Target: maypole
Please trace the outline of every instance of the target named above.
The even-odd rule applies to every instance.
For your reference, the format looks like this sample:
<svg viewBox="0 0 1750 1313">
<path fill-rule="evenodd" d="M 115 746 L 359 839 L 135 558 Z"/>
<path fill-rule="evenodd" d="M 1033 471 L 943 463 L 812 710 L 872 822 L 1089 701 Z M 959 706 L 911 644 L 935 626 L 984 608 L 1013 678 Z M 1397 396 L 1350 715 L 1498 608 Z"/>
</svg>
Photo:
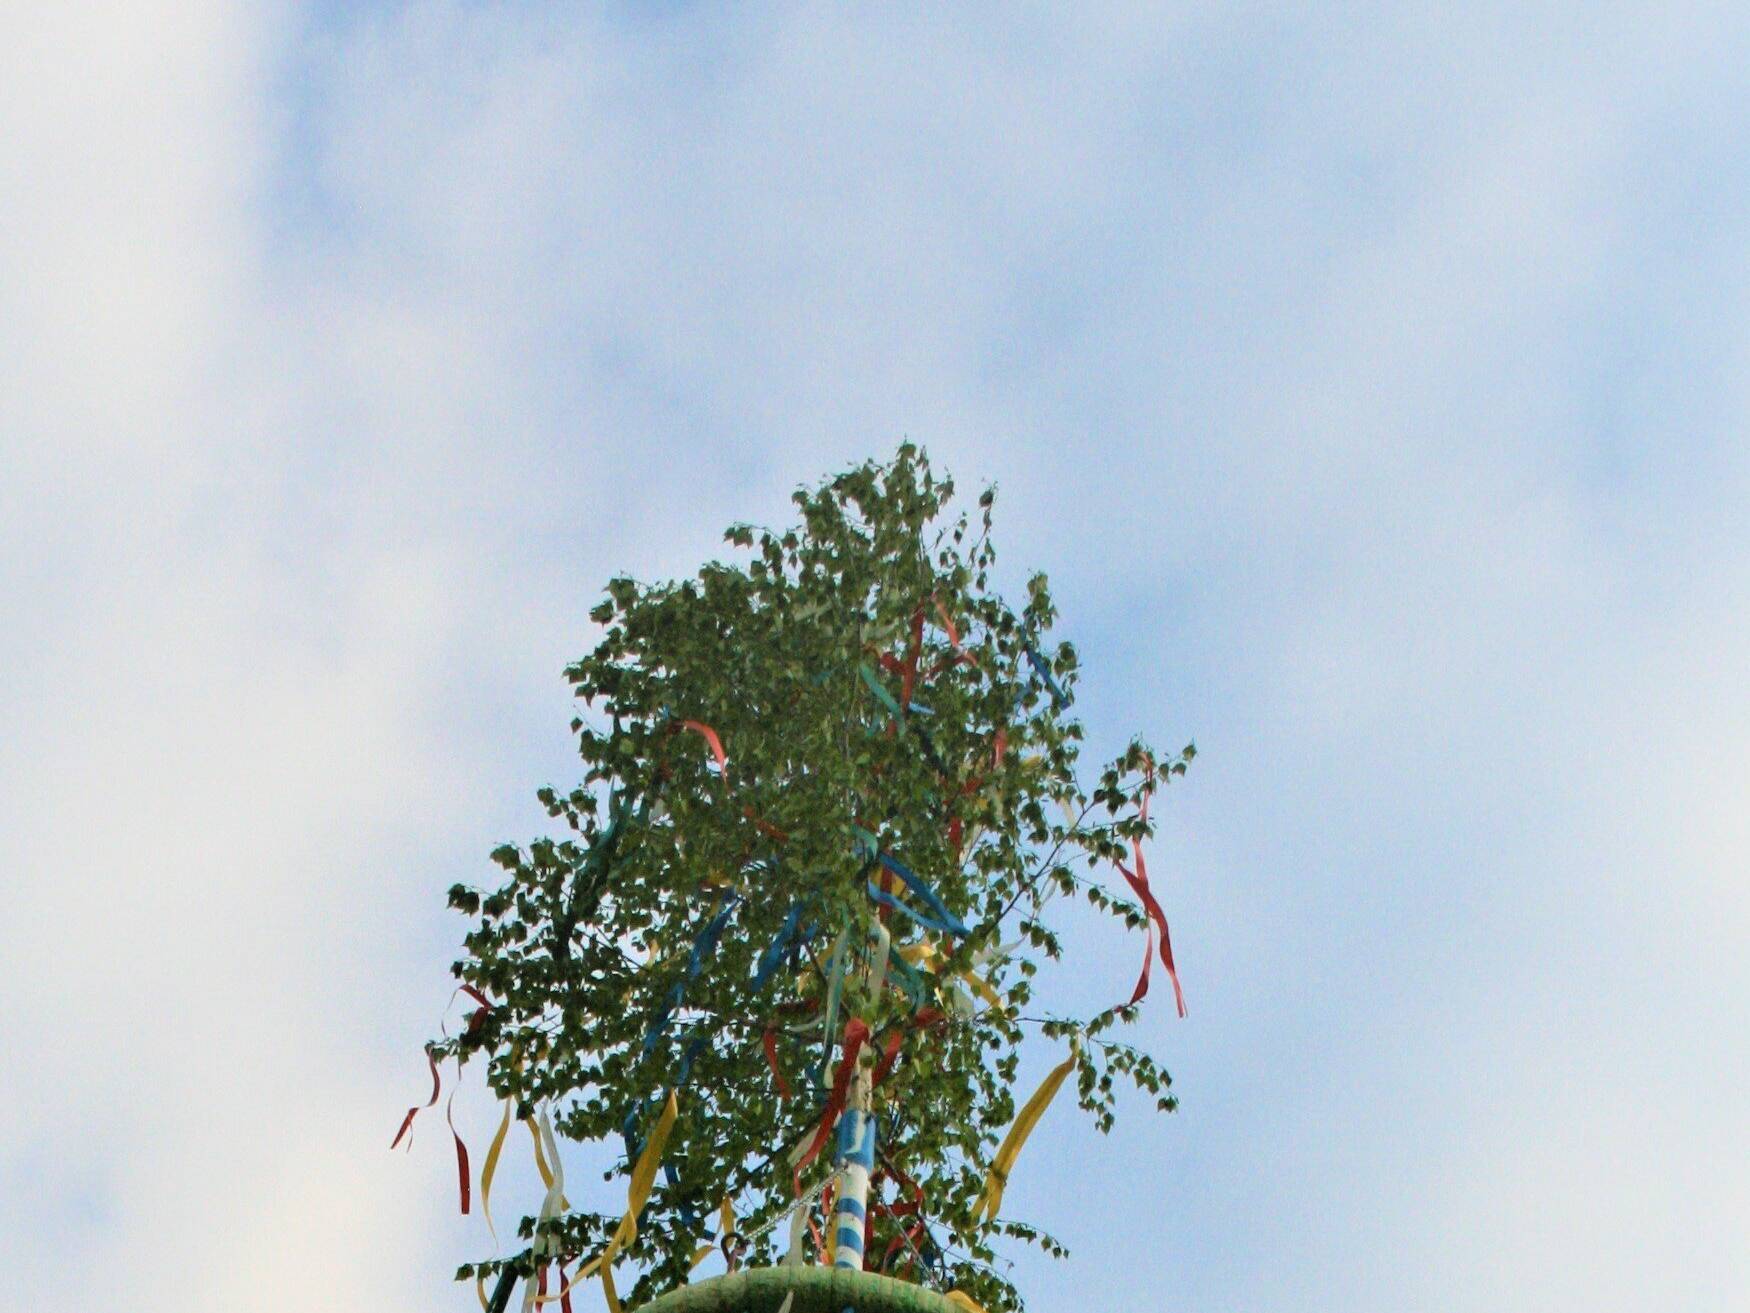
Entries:
<svg viewBox="0 0 1750 1313">
<path fill-rule="evenodd" d="M 864 1244 L 870 1181 L 874 1170 L 877 1123 L 872 1111 L 871 1098 L 872 1054 L 866 1049 L 860 1052 L 847 1107 L 840 1120 L 837 1157 L 839 1170 L 836 1210 L 834 1266 L 861 1271 L 864 1264 Z"/>
<path fill-rule="evenodd" d="M 525 1122 L 544 1191 L 513 1239 L 485 1215 L 498 1252 L 461 1268 L 487 1313 L 506 1311 L 520 1282 L 525 1313 L 571 1304 L 594 1281 L 612 1313 L 627 1304 L 657 1313 L 739 1309 L 796 1313 L 1010 1313 L 1020 1296 L 994 1262 L 1003 1233 L 1062 1249 L 1040 1230 L 999 1220 L 1004 1187 L 1029 1136 L 1072 1073 L 1080 1106 L 1109 1128 L 1117 1077 L 1173 1108 L 1166 1072 L 1113 1031 L 1136 1017 L 1156 953 L 1179 994 L 1164 912 L 1143 860 L 1153 794 L 1186 769 L 1191 747 L 1164 764 L 1137 738 L 1085 788 L 1075 773 L 1083 730 L 1068 714 L 1080 668 L 1072 645 L 1045 646 L 1056 611 L 1042 575 L 1017 611 L 990 587 L 992 491 L 982 494 L 977 537 L 966 515 L 940 523 L 954 491 L 909 444 L 887 463 L 861 465 L 794 497 L 803 523 L 783 532 L 734 525 L 725 538 L 753 556 L 741 566 L 709 562 L 692 581 L 646 585 L 615 578 L 593 615 L 603 640 L 566 672 L 581 703 L 573 724 L 585 770 L 576 788 L 538 794 L 560 833 L 492 854 L 503 875 L 494 888 L 453 887 L 450 904 L 474 920 L 453 974 L 474 1005 L 464 1028 L 427 1046 L 434 1107 L 444 1064 L 480 1061 L 500 1109 L 478 1182 L 484 1211 L 515 1119 Z M 1050 918 L 1056 897 L 1079 897 L 1144 935 L 1143 969 L 1129 996 L 1090 1016 L 1059 1013 L 1034 992 L 1040 965 L 1063 952 Z M 564 1146 L 592 1140 L 624 1146 L 622 1198 L 566 1182 Z M 1015 1053 L 1029 1036 L 1066 1055 L 1012 1117 Z M 470 1211 L 465 1102 L 455 1136 L 462 1211 Z"/>
</svg>

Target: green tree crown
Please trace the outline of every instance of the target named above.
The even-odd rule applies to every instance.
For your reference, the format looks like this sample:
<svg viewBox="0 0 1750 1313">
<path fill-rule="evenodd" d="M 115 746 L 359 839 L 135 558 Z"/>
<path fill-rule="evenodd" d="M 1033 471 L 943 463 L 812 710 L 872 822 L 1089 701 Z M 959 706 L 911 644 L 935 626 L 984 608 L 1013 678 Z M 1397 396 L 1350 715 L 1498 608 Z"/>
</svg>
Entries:
<svg viewBox="0 0 1750 1313">
<path fill-rule="evenodd" d="M 1060 957 L 1052 899 L 1078 897 L 1140 931 L 1151 909 L 1109 893 L 1097 874 L 1141 857 L 1150 794 L 1185 768 L 1194 748 L 1162 761 L 1138 738 L 1085 789 L 1075 774 L 1083 729 L 1069 714 L 1080 672 L 1071 644 L 1045 645 L 1056 614 L 1044 575 L 1033 575 L 1018 613 L 991 588 L 993 489 L 978 497 L 978 523 L 947 514 L 954 487 L 909 443 L 889 462 L 864 464 L 794 496 L 801 524 L 781 532 L 736 524 L 725 536 L 746 558 L 661 585 L 615 577 L 591 617 L 606 628 L 599 645 L 565 672 L 582 706 L 572 724 L 585 770 L 575 789 L 538 794 L 562 833 L 492 853 L 502 877 L 491 889 L 452 888 L 450 904 L 474 920 L 453 974 L 493 1002 L 463 1034 L 434 1043 L 434 1058 L 486 1059 L 490 1086 L 526 1120 L 546 1107 L 559 1137 L 625 1145 L 629 1169 L 672 1090 L 680 1109 L 635 1240 L 621 1253 L 642 1269 L 631 1304 L 686 1280 L 695 1250 L 715 1234 L 720 1200 L 731 1198 L 750 1262 L 769 1262 L 782 1250 L 794 1190 L 789 1151 L 816 1130 L 841 1058 L 845 1025 L 861 1021 L 884 1062 L 874 1095 L 881 1149 L 876 1192 L 920 1209 L 875 1216 L 869 1260 L 1004 1313 L 1022 1300 L 997 1263 L 1001 1236 L 1065 1251 L 1032 1224 L 977 1213 L 997 1142 L 1018 1111 L 1013 1089 L 1021 1044 L 1028 1032 L 1073 1049 L 1078 1100 L 1104 1132 L 1113 1123 L 1115 1078 L 1126 1079 L 1170 1111 L 1169 1077 L 1150 1056 L 1107 1032 L 1136 1014 L 1134 1002 L 1076 1018 L 1034 1002 L 1040 960 Z M 527 1275 L 540 1251 L 569 1257 L 599 1253 L 621 1219 L 611 1190 L 592 1208 L 577 1201 L 552 1217 L 522 1220 L 523 1252 L 462 1268 L 460 1276 Z M 884 928 L 894 947 L 882 982 L 872 960 Z M 830 1150 L 801 1174 L 809 1190 L 824 1181 Z"/>
</svg>

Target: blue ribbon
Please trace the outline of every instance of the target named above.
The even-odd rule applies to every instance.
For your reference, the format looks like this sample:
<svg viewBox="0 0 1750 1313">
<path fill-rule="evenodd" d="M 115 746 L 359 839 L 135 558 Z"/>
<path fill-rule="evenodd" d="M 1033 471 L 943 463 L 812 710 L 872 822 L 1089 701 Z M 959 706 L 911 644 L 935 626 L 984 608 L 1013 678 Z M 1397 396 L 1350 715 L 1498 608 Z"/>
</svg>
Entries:
<svg viewBox="0 0 1750 1313">
<path fill-rule="evenodd" d="M 752 989 L 757 992 L 765 986 L 781 964 L 797 932 L 802 911 L 802 903 L 796 903 L 790 908 L 778 932 L 759 960 L 752 981 Z"/>
<path fill-rule="evenodd" d="M 1034 671 L 1043 680 L 1053 697 L 1054 706 L 1060 708 L 1067 703 L 1068 697 L 1058 684 L 1049 666 L 1032 645 L 1028 644 L 1025 650 Z"/>
<path fill-rule="evenodd" d="M 734 892 L 725 890 L 722 907 L 701 931 L 692 945 L 684 977 L 674 985 L 662 1010 L 647 1031 L 643 1041 L 641 1056 L 648 1056 L 668 1027 L 674 1012 L 682 1001 L 686 987 L 701 973 L 705 961 L 713 952 L 739 898 Z"/>
<path fill-rule="evenodd" d="M 909 890 L 925 903 L 935 919 L 934 928 L 965 937 L 970 931 L 941 901 L 927 883 L 891 855 L 884 852 L 879 855 L 880 863 L 900 878 Z M 886 894 L 871 882 L 871 888 L 878 896 L 877 901 L 887 901 L 892 905 L 908 911 L 913 919 L 927 924 L 917 911 L 895 901 L 886 899 Z"/>
<path fill-rule="evenodd" d="M 914 731 L 920 742 L 920 747 L 927 761 L 944 777 L 948 777 L 951 773 L 937 751 L 933 742 L 921 725 L 913 726 Z"/>
</svg>

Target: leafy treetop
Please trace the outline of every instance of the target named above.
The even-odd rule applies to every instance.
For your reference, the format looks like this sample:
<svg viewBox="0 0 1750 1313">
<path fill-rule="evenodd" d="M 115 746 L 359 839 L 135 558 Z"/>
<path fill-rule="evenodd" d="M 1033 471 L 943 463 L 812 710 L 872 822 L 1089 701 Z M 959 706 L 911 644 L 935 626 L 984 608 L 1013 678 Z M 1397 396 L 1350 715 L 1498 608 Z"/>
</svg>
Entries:
<svg viewBox="0 0 1750 1313">
<path fill-rule="evenodd" d="M 596 649 L 566 670 L 581 706 L 572 724 L 585 769 L 576 788 L 538 794 L 563 833 L 493 852 L 502 880 L 489 890 L 453 887 L 450 904 L 476 921 L 453 973 L 494 1000 L 468 1032 L 433 1045 L 436 1057 L 486 1058 L 490 1085 L 526 1119 L 545 1106 L 562 1138 L 640 1146 L 670 1089 L 682 1090 L 661 1176 L 626 1256 L 644 1268 L 631 1303 L 686 1279 L 691 1258 L 729 1196 L 755 1262 L 773 1260 L 787 1231 L 774 1224 L 794 1202 L 787 1152 L 819 1122 L 843 1024 L 861 1018 L 880 1052 L 898 1037 L 894 1062 L 875 1090 L 881 1154 L 875 1189 L 918 1189 L 920 1216 L 877 1216 L 868 1261 L 966 1292 L 994 1313 L 1021 1306 L 993 1245 L 1003 1235 L 1064 1252 L 1050 1236 L 1016 1219 L 973 1218 L 996 1143 L 1017 1110 L 1012 1086 L 1025 1033 L 1074 1041 L 1078 1098 L 1103 1132 L 1113 1123 L 1115 1077 L 1124 1077 L 1170 1111 L 1169 1076 L 1146 1054 L 1107 1033 L 1137 1012 L 1131 1003 L 1078 1019 L 1036 1005 L 1033 976 L 1061 947 L 1048 915 L 1055 895 L 1078 896 L 1139 930 L 1148 914 L 1092 878 L 1151 834 L 1145 800 L 1194 754 L 1160 761 L 1139 738 L 1085 790 L 1074 772 L 1084 731 L 1067 713 L 1080 673 L 1072 645 L 1045 646 L 1056 613 L 1044 575 L 1033 575 L 1019 613 L 991 589 L 993 490 L 980 495 L 978 528 L 946 514 L 953 487 L 908 443 L 888 463 L 867 463 L 793 496 L 802 523 L 782 532 L 736 524 L 725 536 L 747 559 L 706 565 L 693 580 L 647 585 L 615 577 L 591 617 L 607 629 Z M 614 1192 L 546 1221 L 524 1218 L 522 1235 L 568 1257 L 599 1252 L 620 1219 Z M 534 1265 L 529 1251 L 463 1268 L 463 1276 Z M 884 984 L 870 959 L 883 921 L 894 945 Z M 827 1169 L 816 1160 L 804 1184 L 816 1189 Z M 936 903 L 895 874 L 903 867 Z"/>
</svg>

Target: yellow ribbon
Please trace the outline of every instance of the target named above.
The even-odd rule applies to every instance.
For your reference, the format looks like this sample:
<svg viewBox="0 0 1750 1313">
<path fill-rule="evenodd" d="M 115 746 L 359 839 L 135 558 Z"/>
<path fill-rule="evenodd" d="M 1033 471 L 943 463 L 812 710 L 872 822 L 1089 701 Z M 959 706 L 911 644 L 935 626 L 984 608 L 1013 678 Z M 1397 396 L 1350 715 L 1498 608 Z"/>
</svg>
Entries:
<svg viewBox="0 0 1750 1313">
<path fill-rule="evenodd" d="M 969 1313 L 985 1313 L 984 1308 L 963 1292 L 956 1290 L 951 1290 L 944 1295 L 946 1300 Z"/>
<path fill-rule="evenodd" d="M 671 1090 L 656 1128 L 635 1166 L 628 1192 L 628 1209 L 600 1259 L 600 1272 L 610 1313 L 622 1313 L 613 1280 L 612 1265 L 617 1254 L 635 1241 L 637 1234 L 637 1219 L 647 1202 L 662 1155 L 677 1116 L 676 1094 Z"/>
<path fill-rule="evenodd" d="M 490 1192 L 502 1148 L 507 1134 L 511 1116 L 511 1100 L 505 1099 L 503 1116 L 492 1141 L 482 1166 L 480 1184 L 482 1210 L 496 1246 L 497 1240 L 495 1227 L 490 1210 Z"/>
<path fill-rule="evenodd" d="M 987 1174 L 984 1192 L 972 1213 L 972 1220 L 977 1221 L 983 1212 L 992 1223 L 996 1218 L 1008 1176 L 1020 1151 L 1065 1079 L 1076 1064 L 1077 1051 L 1073 1044 L 1070 1057 L 1051 1071 L 1022 1109 L 1005 1137 Z"/>
<path fill-rule="evenodd" d="M 554 1181 L 554 1172 L 547 1160 L 542 1145 L 542 1137 L 534 1121 L 530 1120 L 527 1124 L 530 1130 L 534 1148 L 534 1154 L 538 1172 L 545 1187 L 550 1190 Z M 570 1210 L 569 1202 L 561 1191 L 559 1206 L 561 1210 Z"/>
<path fill-rule="evenodd" d="M 935 944 L 928 941 L 920 941 L 914 944 L 904 945 L 897 950 L 902 958 L 910 965 L 922 965 L 927 969 L 934 971 L 943 956 Z M 1002 1007 L 1002 998 L 986 978 L 980 977 L 969 968 L 958 973 L 958 978 L 966 981 L 979 996 L 994 1007 Z"/>
<path fill-rule="evenodd" d="M 731 1199 L 726 1195 L 720 1206 L 720 1240 L 732 1234 L 735 1229 L 735 1217 Z M 689 1271 L 696 1269 L 703 1260 L 711 1254 L 716 1246 L 707 1243 L 695 1250 L 689 1265 Z"/>
<path fill-rule="evenodd" d="M 671 1090 L 657 1126 L 635 1165 L 628 1191 L 628 1209 L 603 1253 L 580 1269 L 557 1293 L 536 1298 L 537 1305 L 559 1301 L 576 1286 L 599 1270 L 610 1313 L 621 1313 L 621 1307 L 613 1281 L 611 1264 L 620 1251 L 634 1242 L 637 1235 L 637 1217 L 641 1214 L 653 1187 L 655 1176 L 677 1115 L 676 1094 Z"/>
</svg>

